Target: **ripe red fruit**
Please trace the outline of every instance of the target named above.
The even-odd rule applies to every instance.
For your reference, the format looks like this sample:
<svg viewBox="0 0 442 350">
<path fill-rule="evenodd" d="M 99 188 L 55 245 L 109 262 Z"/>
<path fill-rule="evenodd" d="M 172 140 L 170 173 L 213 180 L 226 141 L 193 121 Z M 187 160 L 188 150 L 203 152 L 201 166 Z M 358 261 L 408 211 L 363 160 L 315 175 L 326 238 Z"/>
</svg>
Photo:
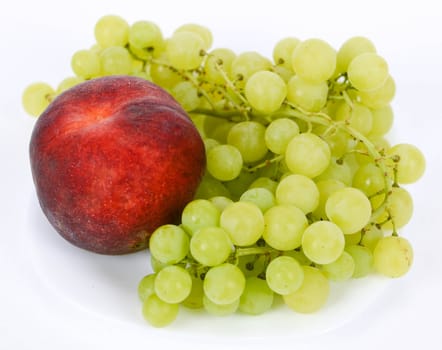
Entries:
<svg viewBox="0 0 442 350">
<path fill-rule="evenodd" d="M 179 104 L 163 89 L 143 79 L 125 76 L 114 76 L 90 80 L 72 88 L 56 98 L 37 120 L 30 140 L 30 157 L 32 174 L 41 208 L 48 219 L 58 233 L 76 246 L 102 254 L 121 254 L 130 253 L 147 247 L 149 238 L 154 229 L 163 224 L 177 222 L 185 205 L 193 198 L 205 168 L 205 156 L 204 145 L 196 128 Z"/>
</svg>

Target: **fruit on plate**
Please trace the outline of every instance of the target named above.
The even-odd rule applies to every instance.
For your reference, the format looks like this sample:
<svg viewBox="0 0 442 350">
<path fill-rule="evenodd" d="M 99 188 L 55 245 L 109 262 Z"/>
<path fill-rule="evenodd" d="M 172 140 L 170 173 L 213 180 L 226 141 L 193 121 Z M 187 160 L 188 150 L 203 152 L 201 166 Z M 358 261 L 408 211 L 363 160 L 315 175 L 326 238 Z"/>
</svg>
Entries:
<svg viewBox="0 0 442 350">
<path fill-rule="evenodd" d="M 147 247 L 150 235 L 160 225 L 178 222 L 183 208 L 193 197 L 203 175 L 205 167 L 205 148 L 199 133 L 183 109 L 166 91 L 144 79 L 126 76 L 113 76 L 89 80 L 66 91 L 55 99 L 37 120 L 30 140 L 30 155 L 32 175 L 41 207 L 49 221 L 58 233 L 76 246 L 102 254 L 122 254 L 134 252 Z"/>
</svg>

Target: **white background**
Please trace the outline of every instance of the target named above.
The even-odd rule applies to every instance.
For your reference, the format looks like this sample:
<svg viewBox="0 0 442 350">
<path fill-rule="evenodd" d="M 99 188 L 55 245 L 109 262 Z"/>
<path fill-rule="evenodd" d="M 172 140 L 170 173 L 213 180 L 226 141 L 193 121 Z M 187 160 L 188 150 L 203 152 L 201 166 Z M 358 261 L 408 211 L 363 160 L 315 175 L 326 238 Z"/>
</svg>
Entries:
<svg viewBox="0 0 442 350">
<path fill-rule="evenodd" d="M 147 348 L 172 345 L 178 348 L 224 348 L 286 346 L 298 349 L 388 349 L 438 348 L 442 340 L 440 321 L 442 310 L 442 231 L 440 223 L 441 178 L 442 82 L 442 15 L 438 1 L 423 0 L 417 1 L 277 1 L 190 1 L 128 1 L 30 1 L 14 0 L 0 4 L 0 83 L 0 190 L 0 349 L 93 349 Z M 213 31 L 215 47 L 227 46 L 237 52 L 255 50 L 269 56 L 275 42 L 285 36 L 302 38 L 319 37 L 337 47 L 350 36 L 363 35 L 370 37 L 388 62 L 397 85 L 397 94 L 393 104 L 396 116 L 393 136 L 397 141 L 413 143 L 425 153 L 428 162 L 426 174 L 419 182 L 408 187 L 414 198 L 416 215 L 402 233 L 412 242 L 415 252 L 415 262 L 411 271 L 403 278 L 382 283 L 382 288 L 357 286 L 359 295 L 350 295 L 348 304 L 342 303 L 345 313 L 329 307 L 326 327 L 309 321 L 303 326 L 292 324 L 290 315 L 285 313 L 274 323 L 274 316 L 213 320 L 201 315 L 185 316 L 170 328 L 157 330 L 143 323 L 137 309 L 136 294 L 126 294 L 136 283 L 144 269 L 144 256 L 113 258 L 97 257 L 69 246 L 52 232 L 43 219 L 34 196 L 27 151 L 30 134 L 35 120 L 25 114 L 21 106 L 21 92 L 32 81 L 43 80 L 55 85 L 70 74 L 70 58 L 73 51 L 93 45 L 93 25 L 100 16 L 111 13 L 121 15 L 130 22 L 142 19 L 156 21 L 166 36 L 183 23 L 194 22 L 208 26 Z M 336 311 L 336 322 L 330 315 L 330 310 Z M 256 336 L 250 336 L 254 326 L 258 330 Z M 119 310 L 119 303 L 129 309 Z M 119 295 L 134 301 L 120 300 Z M 203 321 L 191 321 L 200 316 Z"/>
</svg>

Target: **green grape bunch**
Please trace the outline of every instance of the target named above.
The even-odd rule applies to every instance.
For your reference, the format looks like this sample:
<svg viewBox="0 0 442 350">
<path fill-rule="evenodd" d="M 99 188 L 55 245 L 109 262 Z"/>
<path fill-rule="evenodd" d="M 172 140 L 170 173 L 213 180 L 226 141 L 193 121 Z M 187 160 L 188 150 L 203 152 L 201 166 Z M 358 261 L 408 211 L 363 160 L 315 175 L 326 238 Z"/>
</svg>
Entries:
<svg viewBox="0 0 442 350">
<path fill-rule="evenodd" d="M 236 312 L 257 315 L 270 310 L 279 296 L 292 311 L 302 314 L 316 312 L 326 305 L 332 282 L 343 282 L 375 273 L 395 278 L 405 275 L 413 263 L 412 245 L 398 233 L 412 218 L 413 200 L 405 186 L 419 181 L 425 170 L 425 157 L 415 145 L 404 143 L 391 145 L 387 136 L 393 125 L 394 115 L 391 105 L 396 87 L 387 63 L 367 37 L 353 36 L 336 49 L 323 40 L 316 38 L 302 40 L 295 37 L 284 37 L 274 45 L 272 58 L 268 58 L 255 51 L 236 53 L 228 48 L 212 48 L 213 38 L 209 29 L 196 23 L 179 26 L 169 38 L 152 21 L 140 21 L 130 24 L 120 16 L 108 15 L 98 19 L 94 31 L 96 42 L 92 47 L 75 52 L 71 58 L 72 76 L 64 79 L 56 89 L 43 82 L 32 83 L 23 93 L 23 107 L 30 115 L 38 116 L 58 94 L 83 81 L 107 75 L 132 75 L 144 78 L 166 89 L 186 110 L 203 138 L 206 147 L 207 169 L 194 200 L 182 211 L 181 223 L 164 225 L 154 231 L 150 240 L 150 255 L 152 270 L 141 279 L 138 288 L 144 318 L 154 327 L 163 327 L 176 320 L 180 308 L 203 309 L 212 315 L 225 316 Z"/>
</svg>

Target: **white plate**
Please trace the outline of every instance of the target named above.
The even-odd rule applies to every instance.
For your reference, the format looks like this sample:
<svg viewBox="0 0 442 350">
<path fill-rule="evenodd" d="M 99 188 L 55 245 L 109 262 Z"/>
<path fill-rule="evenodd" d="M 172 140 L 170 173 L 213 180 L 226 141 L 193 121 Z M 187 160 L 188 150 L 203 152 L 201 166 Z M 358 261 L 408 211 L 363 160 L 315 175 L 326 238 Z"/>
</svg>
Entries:
<svg viewBox="0 0 442 350">
<path fill-rule="evenodd" d="M 36 273 L 44 282 L 50 292 L 92 312 L 108 318 L 129 323 L 134 326 L 151 327 L 140 317 L 141 305 L 137 295 L 137 286 L 140 279 L 152 271 L 149 262 L 149 253 L 145 251 L 123 256 L 106 256 L 93 253 L 77 248 L 66 241 L 52 228 L 40 210 L 37 200 L 34 195 L 29 203 L 26 231 L 27 243 L 26 248 Z M 377 300 L 387 286 L 391 284 L 391 280 L 374 275 L 365 278 L 357 279 L 348 282 L 332 284 L 329 300 L 323 309 L 315 313 L 306 315 L 295 313 L 279 302 L 272 311 L 258 317 L 237 314 L 226 317 L 215 317 L 199 311 L 193 311 L 182 308 L 178 319 L 173 326 L 177 334 L 188 336 L 198 329 L 198 335 L 209 338 L 219 338 L 219 329 L 223 329 L 224 339 L 232 339 L 241 335 L 242 339 L 277 337 L 301 338 L 321 334 L 341 326 L 351 320 Z M 269 324 L 273 326 L 269 333 Z"/>
</svg>

